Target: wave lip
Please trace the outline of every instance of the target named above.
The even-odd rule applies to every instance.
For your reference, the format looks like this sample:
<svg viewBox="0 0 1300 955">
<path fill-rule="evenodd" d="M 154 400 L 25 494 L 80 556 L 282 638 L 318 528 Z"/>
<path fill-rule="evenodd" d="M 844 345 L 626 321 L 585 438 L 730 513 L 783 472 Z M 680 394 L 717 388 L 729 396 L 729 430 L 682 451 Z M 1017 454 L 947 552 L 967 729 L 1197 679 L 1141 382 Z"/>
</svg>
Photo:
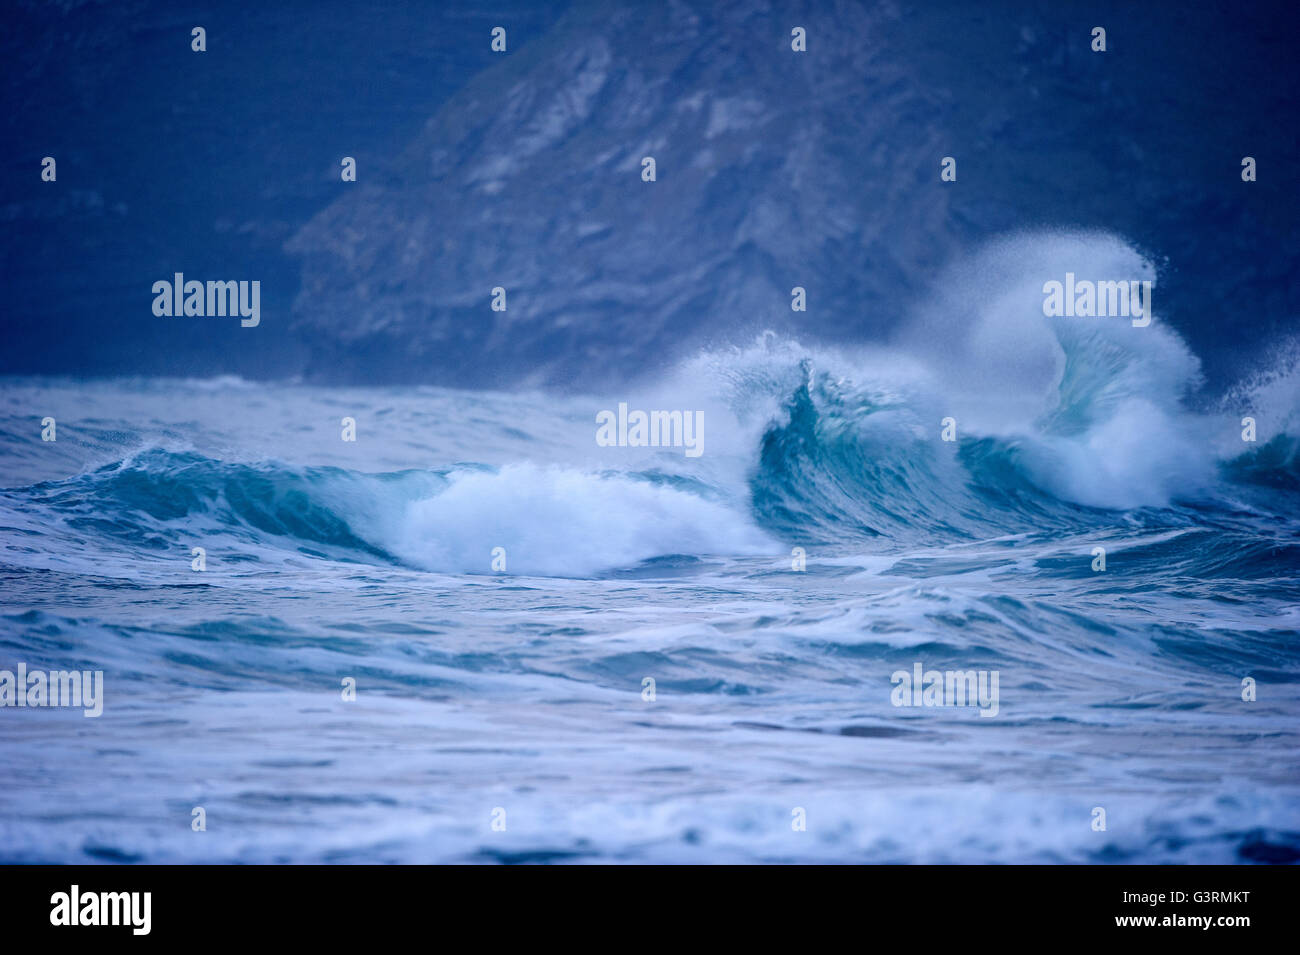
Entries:
<svg viewBox="0 0 1300 955">
<path fill-rule="evenodd" d="M 1156 310 L 1150 326 L 1134 326 L 1126 317 L 1045 317 L 1043 285 L 1069 272 L 1100 279 L 1154 281 L 1155 268 L 1120 238 L 1102 233 L 1049 232 L 1018 235 L 993 244 L 952 267 L 891 348 L 856 351 L 773 346 L 769 340 L 731 358 L 741 368 L 782 361 L 799 376 L 761 440 L 758 465 L 751 482 L 759 520 L 784 534 L 824 542 L 883 538 L 915 542 L 978 538 L 1033 529 L 1079 529 L 1113 520 L 1106 512 L 1171 513 L 1194 503 L 1238 507 L 1243 483 L 1282 489 L 1294 486 L 1297 442 L 1286 431 L 1297 415 L 1295 356 L 1243 387 L 1225 407 L 1211 414 L 1191 406 L 1203 384 L 1198 359 Z M 1225 412 L 1257 407 L 1269 420 L 1271 442 L 1243 456 L 1238 424 Z M 1274 496 L 1259 505 L 1294 518 L 1294 503 Z M 731 373 L 736 382 L 784 380 L 778 374 Z"/>
</svg>

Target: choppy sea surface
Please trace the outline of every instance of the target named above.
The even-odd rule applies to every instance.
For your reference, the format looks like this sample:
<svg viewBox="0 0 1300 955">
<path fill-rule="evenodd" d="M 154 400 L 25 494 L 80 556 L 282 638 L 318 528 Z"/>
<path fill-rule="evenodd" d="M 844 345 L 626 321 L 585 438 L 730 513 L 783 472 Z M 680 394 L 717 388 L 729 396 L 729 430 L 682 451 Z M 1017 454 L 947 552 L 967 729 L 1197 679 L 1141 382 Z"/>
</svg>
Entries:
<svg viewBox="0 0 1300 955">
<path fill-rule="evenodd" d="M 650 386 L 604 395 L 463 392 L 436 388 L 336 389 L 230 380 L 0 381 L 0 668 L 103 670 L 103 716 L 56 708 L 0 708 L 0 859 L 7 862 L 1293 862 L 1300 858 L 1300 606 L 1295 351 L 1214 397 L 1197 391 L 1197 358 L 1159 321 L 1142 330 L 1120 320 L 1049 321 L 995 298 L 948 337 L 932 317 L 892 344 L 828 352 L 768 335 L 748 346 L 705 353 Z M 702 411 L 704 449 L 598 447 L 595 415 L 624 401 L 634 408 Z M 998 671 L 997 716 L 960 706 L 894 706 L 892 673 L 923 669 Z M 1241 440 L 1245 415 L 1257 419 L 1257 441 Z M 56 419 L 56 441 L 42 441 L 43 418 Z"/>
</svg>

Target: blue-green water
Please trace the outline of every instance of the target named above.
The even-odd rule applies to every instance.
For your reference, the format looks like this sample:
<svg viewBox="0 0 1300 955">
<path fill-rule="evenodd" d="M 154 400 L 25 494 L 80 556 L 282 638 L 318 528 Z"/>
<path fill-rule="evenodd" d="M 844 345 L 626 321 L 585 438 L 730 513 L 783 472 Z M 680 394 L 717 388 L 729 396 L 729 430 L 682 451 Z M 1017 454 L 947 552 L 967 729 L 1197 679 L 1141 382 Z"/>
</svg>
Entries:
<svg viewBox="0 0 1300 955">
<path fill-rule="evenodd" d="M 6 861 L 567 861 L 1180 862 L 1294 861 L 1300 854 L 1300 781 L 1296 769 L 1300 609 L 1294 373 L 1284 360 L 1214 403 L 1187 398 L 1195 361 L 1169 331 L 1116 324 L 1053 326 L 1039 317 L 1020 326 L 1011 352 L 977 337 L 952 367 L 920 344 L 830 354 L 768 336 L 746 349 L 705 353 L 647 391 L 608 395 L 481 394 L 440 389 L 327 389 L 237 381 L 9 379 L 0 384 L 0 668 L 103 670 L 104 714 L 95 720 L 74 709 L 0 708 L 0 856 Z M 705 453 L 597 446 L 594 415 L 617 404 L 702 411 Z M 895 707 L 891 674 L 923 668 L 998 671 L 997 716 L 969 707 Z M 1039 347 L 1055 367 L 1041 382 L 1008 372 L 1003 362 Z M 1258 417 L 1258 441 L 1242 442 L 1240 417 Z M 956 441 L 943 441 L 940 421 L 956 418 Z M 57 420 L 57 440 L 41 440 L 44 417 Z M 344 417 L 356 420 L 356 441 L 342 440 Z"/>
</svg>

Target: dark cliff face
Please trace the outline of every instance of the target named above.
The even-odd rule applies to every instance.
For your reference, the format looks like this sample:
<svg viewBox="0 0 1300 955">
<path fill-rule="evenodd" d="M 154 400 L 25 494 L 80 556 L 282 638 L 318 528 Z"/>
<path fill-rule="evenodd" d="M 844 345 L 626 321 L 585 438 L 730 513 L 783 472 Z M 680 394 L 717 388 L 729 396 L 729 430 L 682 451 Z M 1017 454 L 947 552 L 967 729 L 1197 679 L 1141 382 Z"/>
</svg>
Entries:
<svg viewBox="0 0 1300 955">
<path fill-rule="evenodd" d="M 290 15 L 246 14 L 222 33 L 240 49 L 234 64 L 219 60 L 213 39 L 200 76 L 184 40 L 191 17 L 157 5 L 75 9 L 82 75 L 70 80 L 46 15 L 27 12 L 24 27 L 47 45 L 46 56 L 13 50 L 23 68 L 5 87 L 24 146 L 6 174 L 32 180 L 4 207 L 15 227 L 4 244 L 19 317 L 81 329 L 89 309 L 111 328 L 101 347 L 82 347 L 78 370 L 157 372 L 155 354 L 170 348 L 186 358 L 185 373 L 303 374 L 316 381 L 583 386 L 648 373 L 701 345 L 744 339 L 767 327 L 824 342 L 880 339 L 933 287 L 946 262 L 1009 230 L 1057 226 L 1103 228 L 1146 250 L 1161 269 L 1158 314 L 1181 329 L 1215 377 L 1268 346 L 1300 310 L 1296 245 L 1297 69 L 1290 5 L 1018 3 L 815 3 L 802 6 L 738 2 L 579 3 L 542 12 L 519 5 L 470 12 L 403 4 L 377 15 L 314 4 Z M 148 283 L 179 269 L 264 280 L 263 324 L 255 341 L 237 330 L 152 319 Z M 34 171 L 58 138 L 92 173 L 61 162 L 58 199 L 42 192 Z M 56 370 L 58 359 L 21 335 L 3 370 Z M 107 158 L 87 154 L 57 116 L 72 109 Z M 358 182 L 339 182 L 338 157 L 358 157 Z M 1243 155 L 1258 158 L 1259 182 L 1240 182 Z M 42 79 L 61 93 L 36 120 Z M 957 158 L 957 183 L 939 182 L 941 157 Z M 489 30 L 507 27 L 508 52 L 491 53 Z M 807 288 L 808 312 L 790 311 L 792 287 Z M 1091 28 L 1106 27 L 1108 52 L 1090 51 Z M 807 53 L 790 50 L 793 26 L 807 29 Z M 644 156 L 655 157 L 657 182 L 641 181 Z M 490 309 L 495 286 L 506 289 L 506 312 Z M 161 34 L 181 47 L 156 60 Z M 134 76 L 121 96 L 105 88 Z"/>
<path fill-rule="evenodd" d="M 862 39 L 897 29 L 897 15 L 848 3 L 797 24 L 763 4 L 641 4 L 611 15 L 608 4 L 579 5 L 527 50 L 478 77 L 452 99 L 405 152 L 393 182 L 357 190 L 315 218 L 289 245 L 303 260 L 303 292 L 298 304 L 305 335 L 362 342 L 382 338 L 417 361 L 451 366 L 460 380 L 566 380 L 652 369 L 703 341 L 791 323 L 790 289 L 798 284 L 810 290 L 812 334 L 849 335 L 867 328 L 918 268 L 934 265 L 954 242 L 943 227 L 948 195 L 936 186 L 939 156 L 926 91 L 912 87 Z M 812 52 L 797 55 L 789 47 L 793 24 L 812 31 Z M 490 290 L 507 289 L 507 311 L 490 310 Z M 642 180 L 644 157 L 654 158 L 656 182 Z M 885 227 L 906 220 L 908 234 L 890 236 Z M 886 121 L 872 136 L 872 104 Z"/>
</svg>

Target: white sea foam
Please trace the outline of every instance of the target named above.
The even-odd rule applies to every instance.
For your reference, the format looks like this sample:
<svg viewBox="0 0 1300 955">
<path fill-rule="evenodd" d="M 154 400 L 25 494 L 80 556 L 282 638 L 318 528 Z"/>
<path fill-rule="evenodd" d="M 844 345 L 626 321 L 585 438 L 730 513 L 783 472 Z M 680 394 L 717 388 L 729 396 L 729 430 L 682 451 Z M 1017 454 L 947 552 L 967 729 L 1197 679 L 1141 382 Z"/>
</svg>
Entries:
<svg viewBox="0 0 1300 955">
<path fill-rule="evenodd" d="M 646 559 L 664 555 L 755 555 L 778 552 L 779 548 L 737 511 L 688 491 L 619 475 L 605 475 L 563 468 L 518 464 L 493 472 L 456 472 L 445 491 L 409 505 L 386 543 L 392 552 L 418 567 L 455 572 L 491 572 L 491 549 L 505 547 L 506 569 L 511 573 L 546 576 L 584 576 L 596 571 L 633 566 Z"/>
</svg>

